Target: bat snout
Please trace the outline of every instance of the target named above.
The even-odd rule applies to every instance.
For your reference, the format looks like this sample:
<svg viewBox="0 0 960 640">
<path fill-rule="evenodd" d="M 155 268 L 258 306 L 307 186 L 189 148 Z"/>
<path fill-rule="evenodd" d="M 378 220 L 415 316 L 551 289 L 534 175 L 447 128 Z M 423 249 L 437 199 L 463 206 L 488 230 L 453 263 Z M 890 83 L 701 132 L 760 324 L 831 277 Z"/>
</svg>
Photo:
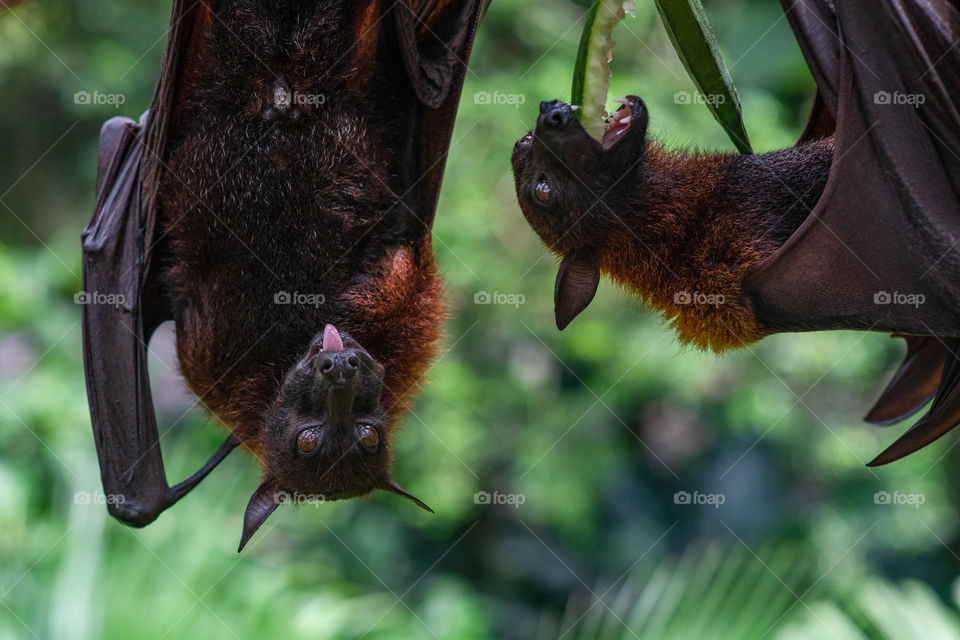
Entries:
<svg viewBox="0 0 960 640">
<path fill-rule="evenodd" d="M 351 351 L 342 351 L 344 352 L 326 353 L 321 354 L 317 361 L 316 367 L 318 372 L 328 381 L 333 384 L 345 385 L 352 381 L 356 376 L 359 369 L 359 360 L 356 354 Z"/>
<path fill-rule="evenodd" d="M 537 129 L 543 132 L 552 131 L 559 132 L 567 129 L 574 118 L 574 113 L 570 106 L 558 100 L 542 101 L 540 107 L 540 113 L 537 123 Z"/>
</svg>

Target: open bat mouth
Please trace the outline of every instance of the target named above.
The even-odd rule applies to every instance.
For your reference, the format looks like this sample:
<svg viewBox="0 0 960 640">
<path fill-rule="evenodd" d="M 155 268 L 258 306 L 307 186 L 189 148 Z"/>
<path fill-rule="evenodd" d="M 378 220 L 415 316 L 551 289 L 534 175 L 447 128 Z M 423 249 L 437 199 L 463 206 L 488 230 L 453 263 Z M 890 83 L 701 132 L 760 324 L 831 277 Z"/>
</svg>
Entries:
<svg viewBox="0 0 960 640">
<path fill-rule="evenodd" d="M 566 149 L 569 145 L 577 145 L 581 151 L 586 139 L 595 139 L 603 151 L 608 151 L 627 137 L 642 140 L 643 136 L 628 135 L 637 128 L 643 133 L 646 127 L 646 109 L 641 99 L 633 94 L 626 97 L 614 99 L 620 107 L 605 117 L 592 137 L 577 116 L 578 108 L 557 100 L 542 102 L 536 129 L 519 140 L 517 144 L 518 149 L 528 147 L 537 139 L 545 143 L 558 155 L 570 160 L 571 156 L 564 152 L 577 153 L 577 149 L 573 147 Z"/>
<path fill-rule="evenodd" d="M 626 135 L 635 121 L 634 114 L 634 104 L 626 98 L 617 98 L 613 101 L 620 103 L 620 107 L 606 118 L 605 123 L 605 128 L 601 142 L 605 150 L 609 149 Z"/>
</svg>

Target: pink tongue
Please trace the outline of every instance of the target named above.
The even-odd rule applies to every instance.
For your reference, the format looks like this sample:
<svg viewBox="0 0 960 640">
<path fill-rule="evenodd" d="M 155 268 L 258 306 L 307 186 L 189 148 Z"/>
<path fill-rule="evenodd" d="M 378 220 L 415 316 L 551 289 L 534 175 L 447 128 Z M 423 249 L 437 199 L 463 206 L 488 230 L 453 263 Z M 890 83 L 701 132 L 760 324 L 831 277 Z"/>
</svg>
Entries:
<svg viewBox="0 0 960 640">
<path fill-rule="evenodd" d="M 342 340 L 336 328 L 331 324 L 327 324 L 324 330 L 323 343 L 322 347 L 324 352 L 338 352 L 343 351 L 344 348 Z"/>
</svg>

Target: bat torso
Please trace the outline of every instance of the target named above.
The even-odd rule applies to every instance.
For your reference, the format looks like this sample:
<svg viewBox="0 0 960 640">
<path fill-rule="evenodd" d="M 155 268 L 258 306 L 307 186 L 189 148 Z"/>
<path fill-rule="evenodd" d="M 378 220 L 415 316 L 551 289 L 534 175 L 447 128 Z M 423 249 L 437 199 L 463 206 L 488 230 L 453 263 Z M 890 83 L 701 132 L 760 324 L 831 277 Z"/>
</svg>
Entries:
<svg viewBox="0 0 960 640">
<path fill-rule="evenodd" d="M 427 229 L 411 229 L 412 212 L 399 200 L 390 176 L 395 161 L 387 151 L 379 129 L 370 123 L 379 116 L 349 92 L 350 70 L 337 61 L 349 48 L 335 36 L 341 18 L 318 9 L 317 14 L 288 23 L 245 24 L 247 39 L 231 49 L 231 25 L 211 31 L 197 58 L 216 62 L 196 67 L 185 84 L 170 139 L 159 199 L 162 230 L 169 250 L 163 265 L 167 292 L 175 310 L 181 367 L 189 385 L 215 414 L 242 432 L 253 429 L 284 375 L 327 322 L 351 334 L 386 367 L 384 404 L 395 413 L 433 355 L 443 307 Z"/>
<path fill-rule="evenodd" d="M 776 251 L 807 217 L 824 190 L 831 163 L 834 140 L 830 139 L 756 156 L 728 154 L 678 154 L 650 145 L 644 179 L 635 184 L 635 193 L 624 208 L 617 212 L 618 223 L 610 226 L 610 234 L 599 246 L 600 267 L 616 280 L 633 289 L 671 320 L 683 341 L 718 350 L 741 346 L 764 335 L 740 289 L 747 270 Z"/>
</svg>

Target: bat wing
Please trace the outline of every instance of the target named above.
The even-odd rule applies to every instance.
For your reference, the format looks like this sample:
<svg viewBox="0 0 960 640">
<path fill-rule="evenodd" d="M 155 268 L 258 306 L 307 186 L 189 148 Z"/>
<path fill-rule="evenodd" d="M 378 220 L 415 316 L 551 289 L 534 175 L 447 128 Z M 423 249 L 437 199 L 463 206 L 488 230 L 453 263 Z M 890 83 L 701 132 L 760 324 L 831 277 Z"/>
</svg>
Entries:
<svg viewBox="0 0 960 640">
<path fill-rule="evenodd" d="M 868 464 L 871 466 L 879 466 L 899 459 L 923 447 L 939 438 L 960 423 L 960 359 L 957 355 L 960 351 L 960 339 L 950 338 L 940 343 L 940 368 L 942 372 L 939 377 L 939 382 L 933 395 L 933 402 L 929 411 L 920 420 L 895 442 Z M 934 366 L 928 361 L 914 366 L 921 370 Z M 909 359 L 901 366 L 901 370 L 909 363 Z M 928 376 L 925 381 L 930 381 Z"/>
<path fill-rule="evenodd" d="M 839 328 L 871 329 L 921 335 L 960 336 L 960 255 L 952 245 L 960 239 L 960 113 L 957 88 L 960 84 L 960 49 L 951 48 L 960 36 L 960 12 L 948 1 L 836 3 L 835 12 L 825 0 L 782 0 L 825 105 L 836 121 L 836 151 L 824 194 L 807 220 L 778 252 L 750 273 L 744 285 L 761 322 L 776 330 L 794 331 Z"/>
<path fill-rule="evenodd" d="M 925 336 L 901 336 L 907 341 L 907 353 L 903 362 L 898 368 L 877 402 L 867 415 L 865 420 L 878 425 L 888 425 L 904 420 L 918 411 L 933 398 L 943 371 L 947 350 L 945 344 L 935 337 Z"/>
<path fill-rule="evenodd" d="M 166 482 L 147 370 L 147 345 L 154 328 L 172 316 L 150 263 L 156 250 L 156 208 L 154 203 L 163 150 L 173 93 L 169 84 L 171 56 L 169 47 L 151 110 L 138 122 L 119 117 L 106 122 L 101 131 L 98 159 L 97 200 L 91 220 L 83 232 L 83 341 L 85 374 L 91 418 L 109 512 L 127 524 L 142 526 L 152 522 L 160 513 L 188 492 L 239 443 L 231 436 L 203 468 L 187 480 L 171 488 Z M 183 35 L 179 20 L 171 31 L 171 42 L 177 42 Z M 175 8 L 188 3 L 177 1 Z"/>
<path fill-rule="evenodd" d="M 404 141 L 398 141 L 398 151 L 412 143 L 407 152 L 408 162 L 404 162 L 413 170 L 405 172 L 403 190 L 415 190 L 418 195 L 413 210 L 425 229 L 431 228 L 437 203 L 446 157 L 451 141 L 455 118 L 473 42 L 484 4 L 481 0 L 397 0 L 392 6 L 394 30 L 399 51 L 398 61 L 401 68 L 394 71 L 406 76 L 415 106 L 412 125 L 408 125 Z"/>
<path fill-rule="evenodd" d="M 951 337 L 960 336 L 960 255 L 954 246 L 960 241 L 960 92 L 960 50 L 953 46 L 960 36 L 960 11 L 949 1 L 845 3 L 822 0 L 781 0 L 818 87 L 818 96 L 802 141 L 823 136 L 835 122 L 835 152 L 826 189 L 811 215 L 779 251 L 748 273 L 743 289 L 756 308 L 758 320 L 773 332 L 846 328 L 889 331 L 916 336 L 939 336 L 910 339 L 907 358 L 867 419 L 885 424 L 909 416 L 934 395 L 931 411 L 871 465 L 892 461 L 934 440 L 960 421 L 960 391 L 957 387 L 956 343 Z"/>
</svg>

